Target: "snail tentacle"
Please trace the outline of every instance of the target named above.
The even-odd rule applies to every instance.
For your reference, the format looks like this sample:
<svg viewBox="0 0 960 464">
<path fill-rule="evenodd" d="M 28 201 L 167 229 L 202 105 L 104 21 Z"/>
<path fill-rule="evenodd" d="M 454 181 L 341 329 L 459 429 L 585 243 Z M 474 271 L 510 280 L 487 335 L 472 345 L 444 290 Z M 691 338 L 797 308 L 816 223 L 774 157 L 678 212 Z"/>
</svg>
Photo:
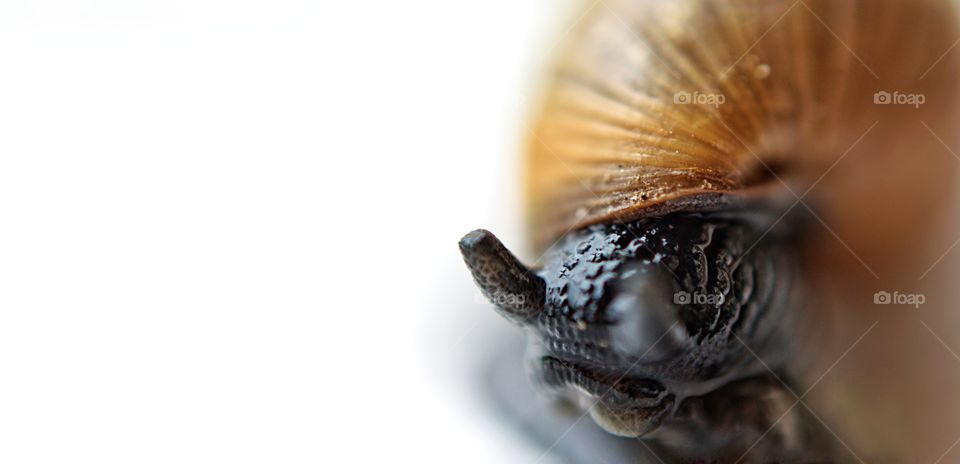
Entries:
<svg viewBox="0 0 960 464">
<path fill-rule="evenodd" d="M 480 229 L 468 233 L 459 242 L 461 253 L 477 285 L 486 298 L 491 301 L 500 312 L 509 319 L 520 324 L 533 320 L 542 309 L 545 295 L 545 282 L 531 270 L 524 266 L 491 232 Z"/>
</svg>

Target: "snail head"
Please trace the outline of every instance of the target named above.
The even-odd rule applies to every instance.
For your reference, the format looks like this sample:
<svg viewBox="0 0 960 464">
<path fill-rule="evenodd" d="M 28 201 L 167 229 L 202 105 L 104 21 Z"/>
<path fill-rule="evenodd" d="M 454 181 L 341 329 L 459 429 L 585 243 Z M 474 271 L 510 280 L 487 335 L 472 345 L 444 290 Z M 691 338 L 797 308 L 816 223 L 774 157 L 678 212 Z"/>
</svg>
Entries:
<svg viewBox="0 0 960 464">
<path fill-rule="evenodd" d="M 768 381 L 772 374 L 766 369 L 783 367 L 791 338 L 780 334 L 797 306 L 792 263 L 780 233 L 774 230 L 766 240 L 758 241 L 765 228 L 748 220 L 689 213 L 676 213 L 661 217 L 643 219 L 627 224 L 600 224 L 570 233 L 546 252 L 544 268 L 533 270 L 524 266 L 490 233 L 479 229 L 462 238 L 459 248 L 479 288 L 506 318 L 527 328 L 531 337 L 527 357 L 535 382 L 560 400 L 570 402 L 589 412 L 597 423 L 612 433 L 624 436 L 698 440 L 700 449 L 710 445 L 695 437 L 712 436 L 719 448 L 733 440 L 748 440 L 744 431 L 755 429 L 761 434 L 768 424 L 739 423 L 757 415 L 749 397 L 770 398 L 769 392 L 779 385 Z M 703 430 L 735 422 L 728 436 Z"/>
</svg>

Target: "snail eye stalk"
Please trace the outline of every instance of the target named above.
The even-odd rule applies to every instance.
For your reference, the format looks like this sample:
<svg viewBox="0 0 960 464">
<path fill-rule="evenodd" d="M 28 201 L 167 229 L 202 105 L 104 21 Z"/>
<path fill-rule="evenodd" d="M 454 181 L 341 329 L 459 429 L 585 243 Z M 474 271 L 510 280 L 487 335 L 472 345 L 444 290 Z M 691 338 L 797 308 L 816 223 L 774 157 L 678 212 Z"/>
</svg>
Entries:
<svg viewBox="0 0 960 464">
<path fill-rule="evenodd" d="M 469 233 L 460 240 L 459 245 L 464 260 L 481 292 L 493 303 L 500 313 L 512 321 L 523 324 L 533 321 L 542 310 L 545 296 L 545 282 L 531 270 L 526 267 L 490 232 L 480 229 Z"/>
</svg>

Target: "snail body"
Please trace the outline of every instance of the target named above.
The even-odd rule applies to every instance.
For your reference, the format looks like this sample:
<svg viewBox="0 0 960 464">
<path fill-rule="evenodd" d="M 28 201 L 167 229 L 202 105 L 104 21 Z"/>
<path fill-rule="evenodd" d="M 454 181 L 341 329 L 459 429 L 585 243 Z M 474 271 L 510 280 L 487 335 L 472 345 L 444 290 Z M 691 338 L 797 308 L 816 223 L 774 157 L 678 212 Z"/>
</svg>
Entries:
<svg viewBox="0 0 960 464">
<path fill-rule="evenodd" d="M 543 392 L 580 406 L 610 433 L 655 441 L 679 457 L 729 460 L 830 459 L 838 446 L 806 411 L 789 411 L 809 383 L 809 365 L 817 363 L 817 348 L 803 345 L 836 307 L 819 300 L 819 280 L 847 277 L 851 261 L 811 231 L 822 222 L 886 274 L 906 262 L 895 244 L 925 231 L 927 212 L 941 202 L 951 182 L 947 158 L 926 158 L 939 142 L 922 131 L 942 129 L 955 121 L 955 58 L 938 57 L 958 37 L 954 10 L 949 1 L 695 1 L 608 0 L 588 11 L 560 49 L 541 109 L 531 125 L 525 161 L 527 205 L 532 248 L 546 257 L 542 269 L 526 269 L 489 231 L 474 231 L 461 241 L 461 251 L 478 284 L 507 318 L 532 330 L 529 366 Z M 925 103 L 911 108 L 881 101 L 892 90 L 924 97 Z M 848 165 L 842 162 L 854 149 L 863 159 Z M 883 205 L 887 214 L 875 214 L 874 205 Z"/>
</svg>

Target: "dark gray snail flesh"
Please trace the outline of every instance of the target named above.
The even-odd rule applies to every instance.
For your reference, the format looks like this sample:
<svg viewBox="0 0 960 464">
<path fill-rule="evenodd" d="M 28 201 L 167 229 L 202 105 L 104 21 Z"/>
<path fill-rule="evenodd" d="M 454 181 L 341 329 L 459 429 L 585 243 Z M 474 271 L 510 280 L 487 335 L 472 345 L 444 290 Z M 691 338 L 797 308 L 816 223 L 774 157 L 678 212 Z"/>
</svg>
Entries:
<svg viewBox="0 0 960 464">
<path fill-rule="evenodd" d="M 569 233 L 546 252 L 543 269 L 526 269 L 489 231 L 473 231 L 460 241 L 461 252 L 479 287 L 505 317 L 527 328 L 530 340 L 527 358 L 535 380 L 545 392 L 589 412 L 600 426 L 618 435 L 654 440 L 682 457 L 733 457 L 748 450 L 754 455 L 788 457 L 802 450 L 807 459 L 814 448 L 822 447 L 820 435 L 804 421 L 779 421 L 795 399 L 782 382 L 792 382 L 790 363 L 797 349 L 794 336 L 803 313 L 804 295 L 789 219 L 776 228 L 754 215 L 675 213 L 626 223 L 598 224 Z"/>
</svg>

